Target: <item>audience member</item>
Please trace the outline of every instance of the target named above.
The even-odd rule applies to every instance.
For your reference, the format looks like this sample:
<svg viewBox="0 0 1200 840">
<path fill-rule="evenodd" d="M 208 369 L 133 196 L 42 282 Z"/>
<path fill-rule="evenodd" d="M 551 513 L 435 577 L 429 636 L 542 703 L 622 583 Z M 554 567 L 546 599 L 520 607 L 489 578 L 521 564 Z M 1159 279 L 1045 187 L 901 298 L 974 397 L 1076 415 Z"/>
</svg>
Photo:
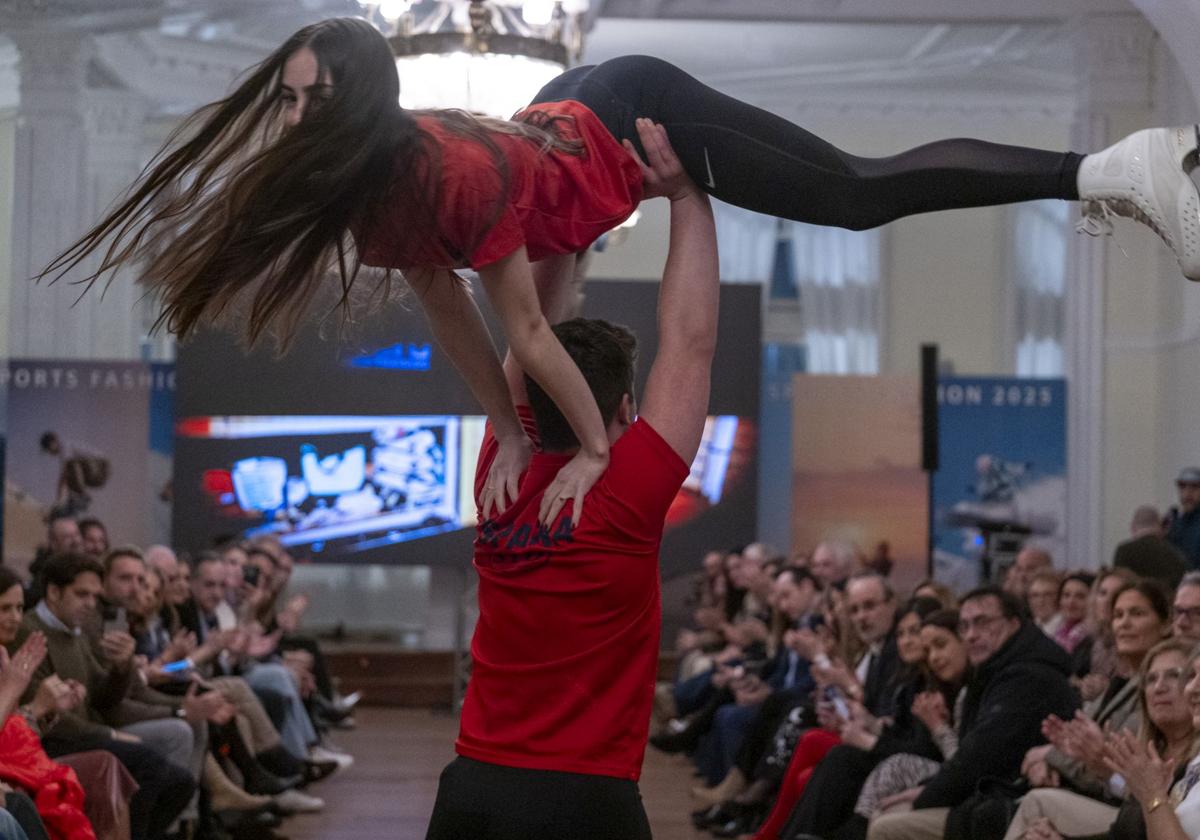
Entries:
<svg viewBox="0 0 1200 840">
<path fill-rule="evenodd" d="M 1059 593 L 1062 580 L 1056 571 L 1044 569 L 1034 573 L 1028 587 L 1027 602 L 1033 623 L 1047 635 L 1054 638 L 1063 620 L 1059 612 Z"/>
<path fill-rule="evenodd" d="M 1058 589 L 1057 597 L 1058 611 L 1061 620 L 1053 638 L 1069 654 L 1073 655 L 1078 647 L 1091 637 L 1092 630 L 1088 620 L 1091 591 L 1096 576 L 1085 572 L 1074 572 L 1064 577 Z"/>
<path fill-rule="evenodd" d="M 1166 539 L 1162 520 L 1157 509 L 1151 506 L 1141 506 L 1134 511 L 1130 527 L 1132 538 L 1119 544 L 1114 553 L 1113 568 L 1126 568 L 1138 576 L 1156 579 L 1169 588 L 1177 587 L 1187 567 L 1187 562 L 1182 552 Z"/>
<path fill-rule="evenodd" d="M 1023 619 L 1023 606 L 1013 594 L 989 586 L 969 593 L 961 600 L 960 629 L 974 672 L 967 684 L 962 717 L 958 728 L 959 748 L 926 783 L 903 794 L 912 804 L 912 811 L 883 814 L 869 823 L 869 840 L 941 840 L 951 808 L 972 796 L 979 781 L 986 777 L 1010 778 L 1016 775 L 1026 751 L 1042 740 L 1041 723 L 1050 713 L 1065 718 L 1073 713 L 1077 702 L 1068 682 L 1069 662 L 1066 653 L 1037 628 Z"/>
<path fill-rule="evenodd" d="M 1176 481 L 1179 502 L 1178 507 L 1172 508 L 1168 516 L 1166 539 L 1184 555 L 1189 569 L 1200 569 L 1200 467 L 1185 467 L 1179 474 Z"/>
<path fill-rule="evenodd" d="M 1182 578 L 1174 596 L 1173 609 L 1173 633 L 1181 640 L 1194 645 L 1200 645 L 1200 572 L 1189 572 Z"/>
<path fill-rule="evenodd" d="M 1028 600 L 1030 587 L 1036 574 L 1041 571 L 1053 569 L 1053 558 L 1048 552 L 1041 548 L 1034 546 L 1026 546 L 1017 555 L 1013 563 L 1008 569 L 1005 576 L 1003 588 L 1022 601 Z"/>
<path fill-rule="evenodd" d="M 54 726 L 41 736 L 48 755 L 55 756 L 90 749 L 102 749 L 115 755 L 138 782 L 138 790 L 130 802 L 130 820 L 133 837 L 159 840 L 189 804 L 197 787 L 188 766 L 193 744 L 192 731 L 187 723 L 174 717 L 122 725 L 119 713 L 134 677 L 132 637 L 115 625 L 101 636 L 98 647 L 105 661 L 98 660 L 81 628 L 92 619 L 102 588 L 103 569 L 97 562 L 81 554 L 66 553 L 53 557 L 44 565 L 45 595 L 34 611 L 26 614 L 15 645 L 36 632 L 45 635 L 48 655 L 34 673 L 25 700 L 33 699 L 44 681 L 56 679 L 69 684 L 76 683 L 86 688 L 86 700 L 75 710 L 58 713 Z"/>
<path fill-rule="evenodd" d="M 861 555 L 857 547 L 850 543 L 842 541 L 828 541 L 820 543 L 814 550 L 810 562 L 811 570 L 823 589 L 830 587 L 842 588 L 847 580 L 859 564 Z"/>
<path fill-rule="evenodd" d="M 96 559 L 103 557 L 110 549 L 108 533 L 104 524 L 98 519 L 94 517 L 86 517 L 77 522 L 81 537 L 81 545 L 80 549 L 83 553 Z"/>
</svg>

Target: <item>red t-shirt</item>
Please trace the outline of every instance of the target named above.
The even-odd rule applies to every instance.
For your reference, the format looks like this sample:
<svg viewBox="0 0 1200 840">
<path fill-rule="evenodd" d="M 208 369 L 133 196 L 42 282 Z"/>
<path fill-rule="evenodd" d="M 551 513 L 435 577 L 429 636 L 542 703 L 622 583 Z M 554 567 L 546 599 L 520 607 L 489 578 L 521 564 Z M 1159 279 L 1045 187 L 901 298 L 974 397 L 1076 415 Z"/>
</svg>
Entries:
<svg viewBox="0 0 1200 840">
<path fill-rule="evenodd" d="M 609 467 L 587 496 L 582 522 L 572 532 L 570 503 L 551 529 L 538 528 L 537 515 L 544 490 L 570 456 L 536 453 L 522 481 L 519 499 L 500 517 L 477 528 L 474 563 L 479 576 L 479 617 L 472 644 L 473 670 L 464 705 L 456 750 L 460 755 L 498 765 L 638 779 L 644 755 L 657 668 L 661 620 L 658 555 L 667 510 L 690 468 L 646 421 L 639 419 L 611 446 Z M 498 447 L 489 427 L 477 462 L 476 503 Z M 530 417 L 526 409 L 522 415 L 528 429 Z"/>
<path fill-rule="evenodd" d="M 369 265 L 402 269 L 420 265 L 448 268 L 468 266 L 476 269 L 498 260 L 524 245 L 532 262 L 551 255 L 578 252 L 630 216 L 642 197 L 642 176 L 639 166 L 590 109 L 574 100 L 533 105 L 527 110 L 574 117 L 554 125 L 564 139 L 582 139 L 586 151 L 579 156 L 560 151 L 542 152 L 534 142 L 519 136 L 495 132 L 489 134 L 509 166 L 509 189 L 504 194 L 503 180 L 490 151 L 478 143 L 447 132 L 435 117 L 418 116 L 418 125 L 435 141 L 441 169 L 439 201 L 433 211 L 445 243 L 412 241 L 412 219 L 399 195 L 396 213 L 372 225 L 362 247 L 362 261 Z"/>
</svg>

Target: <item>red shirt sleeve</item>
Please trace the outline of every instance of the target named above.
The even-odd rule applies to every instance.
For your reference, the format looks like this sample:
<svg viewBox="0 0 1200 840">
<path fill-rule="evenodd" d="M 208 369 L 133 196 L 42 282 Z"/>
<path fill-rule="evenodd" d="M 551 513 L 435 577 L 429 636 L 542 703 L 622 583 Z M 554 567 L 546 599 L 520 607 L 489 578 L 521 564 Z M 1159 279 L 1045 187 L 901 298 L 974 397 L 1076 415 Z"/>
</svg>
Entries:
<svg viewBox="0 0 1200 840">
<path fill-rule="evenodd" d="M 680 488 L 690 473 L 690 468 L 648 422 L 639 418 L 613 445 L 608 468 L 598 483 L 612 503 L 606 504 L 603 515 L 610 526 L 629 535 L 642 535 L 655 541 L 660 538 L 667 513 Z"/>
</svg>

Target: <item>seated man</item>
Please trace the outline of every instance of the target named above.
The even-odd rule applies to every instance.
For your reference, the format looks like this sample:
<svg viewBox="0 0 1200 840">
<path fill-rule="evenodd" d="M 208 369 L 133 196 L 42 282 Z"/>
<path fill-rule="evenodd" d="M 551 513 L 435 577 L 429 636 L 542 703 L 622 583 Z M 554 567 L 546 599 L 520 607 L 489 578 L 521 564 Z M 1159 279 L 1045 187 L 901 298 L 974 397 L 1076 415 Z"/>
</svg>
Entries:
<svg viewBox="0 0 1200 840">
<path fill-rule="evenodd" d="M 79 554 L 63 554 L 50 558 L 44 566 L 45 596 L 24 618 L 14 646 L 19 646 L 30 633 L 41 631 L 46 637 L 48 655 L 35 672 L 25 696 L 26 702 L 34 696 L 43 680 L 53 675 L 65 681 L 75 680 L 87 688 L 85 704 L 74 711 L 60 713 L 53 728 L 42 737 L 47 752 L 51 757 L 98 748 L 113 753 L 133 775 L 140 787 L 130 803 L 130 819 L 134 837 L 161 838 L 191 800 L 196 790 L 195 780 L 185 765 L 192 748 L 192 731 L 185 721 L 173 716 L 119 729 L 110 720 L 127 696 L 133 677 L 133 638 L 116 628 L 102 635 L 99 646 L 107 662 L 103 665 L 80 629 L 94 611 L 101 588 L 102 567 L 94 560 Z M 183 756 L 183 760 L 170 761 L 169 756 Z"/>
<path fill-rule="evenodd" d="M 982 778 L 1016 779 L 1028 749 L 1045 741 L 1041 732 L 1042 722 L 1052 713 L 1065 721 L 1073 714 L 1079 702 L 1068 681 L 1071 665 L 1065 652 L 1032 623 L 1024 619 L 1021 603 L 1014 594 L 994 587 L 984 587 L 968 593 L 961 602 L 959 635 L 966 645 L 969 660 L 974 670 L 968 682 L 958 730 L 959 749 L 922 788 L 913 789 L 912 811 L 885 814 L 870 822 L 868 840 L 942 840 L 950 809 L 969 798 Z"/>
<path fill-rule="evenodd" d="M 650 188 L 671 199 L 670 250 L 659 297 L 659 343 L 637 418 L 633 396 L 635 338 L 626 330 L 602 321 L 576 319 L 554 326 L 555 333 L 591 388 L 607 428 L 610 462 L 585 500 L 566 501 L 555 477 L 581 446 L 561 412 L 542 390 L 527 382 L 511 357 L 504 363 L 511 393 L 527 428 L 535 423 L 543 450 L 535 451 L 515 499 L 503 512 L 492 514 L 489 502 L 505 490 L 485 485 L 492 465 L 505 446 L 527 447 L 514 416 L 487 431 L 477 464 L 476 497 L 481 514 L 473 562 L 479 574 L 479 618 L 472 645 L 474 669 L 463 710 L 456 758 L 442 774 L 428 840 L 557 837 L 590 840 L 650 838 L 650 830 L 637 788 L 649 725 L 661 626 L 658 556 L 666 513 L 683 483 L 700 443 L 707 412 L 719 296 L 715 235 L 708 199 L 685 177 L 661 130 L 642 125 L 642 139 L 655 169 L 645 171 Z M 544 284 L 541 303 L 551 324 L 569 307 L 571 256 L 536 263 Z M 526 387 L 532 418 L 524 407 Z"/>
</svg>

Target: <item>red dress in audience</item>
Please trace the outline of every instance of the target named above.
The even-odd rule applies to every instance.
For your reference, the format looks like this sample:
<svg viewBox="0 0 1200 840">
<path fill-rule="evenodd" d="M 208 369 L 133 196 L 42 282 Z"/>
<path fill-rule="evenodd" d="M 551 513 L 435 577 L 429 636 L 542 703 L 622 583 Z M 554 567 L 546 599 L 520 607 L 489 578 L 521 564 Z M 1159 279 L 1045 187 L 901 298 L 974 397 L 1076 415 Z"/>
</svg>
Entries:
<svg viewBox="0 0 1200 840">
<path fill-rule="evenodd" d="M 840 737 L 834 732 L 820 728 L 809 730 L 800 738 L 784 776 L 779 794 L 768 818 L 755 836 L 755 840 L 778 840 L 779 834 L 789 819 L 817 765 L 833 747 L 841 743 Z"/>
<path fill-rule="evenodd" d="M 85 797 L 74 771 L 70 768 L 56 763 L 47 756 L 37 735 L 20 715 L 9 715 L 0 731 L 0 780 L 26 791 L 33 800 L 39 815 L 53 840 L 96 840 L 96 836 L 83 810 Z"/>
</svg>

